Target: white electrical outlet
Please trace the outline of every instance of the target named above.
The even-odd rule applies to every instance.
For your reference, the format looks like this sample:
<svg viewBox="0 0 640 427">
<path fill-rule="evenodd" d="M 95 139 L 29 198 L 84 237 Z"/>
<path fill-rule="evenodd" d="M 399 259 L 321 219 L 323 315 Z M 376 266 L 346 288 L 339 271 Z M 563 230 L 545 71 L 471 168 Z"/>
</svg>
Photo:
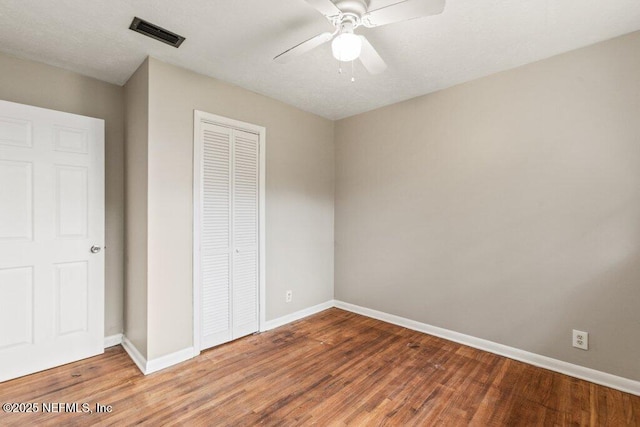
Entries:
<svg viewBox="0 0 640 427">
<path fill-rule="evenodd" d="M 287 290 L 285 296 L 285 301 L 288 303 L 292 302 L 292 290 Z"/>
<path fill-rule="evenodd" d="M 588 332 L 581 331 L 577 330 L 573 330 L 573 339 L 572 343 L 573 347 L 580 348 L 578 349 L 588 350 Z"/>
</svg>

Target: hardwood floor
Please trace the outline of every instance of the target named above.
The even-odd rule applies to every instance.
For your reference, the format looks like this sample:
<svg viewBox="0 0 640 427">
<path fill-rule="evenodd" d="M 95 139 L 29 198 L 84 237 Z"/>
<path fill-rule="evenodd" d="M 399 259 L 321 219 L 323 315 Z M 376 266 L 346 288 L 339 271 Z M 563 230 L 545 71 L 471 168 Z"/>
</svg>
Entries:
<svg viewBox="0 0 640 427">
<path fill-rule="evenodd" d="M 0 413 L 0 425 L 128 425 L 140 423 L 151 425 L 351 425 L 489 426 L 584 425 L 613 426 L 640 425 L 640 397 L 593 384 L 427 335 L 336 309 L 330 309 L 316 315 L 269 332 L 248 337 L 204 352 L 197 358 L 146 377 L 141 374 L 121 347 L 112 347 L 103 355 L 0 384 L 0 402 L 39 402 L 40 412 L 33 414 Z M 111 413 L 43 413 L 42 403 L 54 404 L 63 403 L 87 403 L 94 412 L 96 403 L 113 406 Z"/>
</svg>

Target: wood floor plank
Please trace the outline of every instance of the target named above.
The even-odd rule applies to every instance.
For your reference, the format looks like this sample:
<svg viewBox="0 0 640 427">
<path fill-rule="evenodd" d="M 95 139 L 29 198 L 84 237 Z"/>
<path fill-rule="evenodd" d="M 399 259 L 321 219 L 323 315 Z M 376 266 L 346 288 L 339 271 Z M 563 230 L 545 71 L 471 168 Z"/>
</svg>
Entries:
<svg viewBox="0 0 640 427">
<path fill-rule="evenodd" d="M 0 426 L 43 425 L 151 425 L 290 426 L 309 425 L 332 426 L 552 426 L 640 426 L 640 397 L 607 388 L 431 336 L 337 309 L 329 310 L 266 333 L 250 336 L 203 352 L 199 357 L 148 376 L 142 376 L 121 347 L 110 348 L 103 355 L 0 384 L 0 402 L 77 403 L 112 405 L 111 413 L 39 413 L 20 414 L 0 412 Z"/>
</svg>

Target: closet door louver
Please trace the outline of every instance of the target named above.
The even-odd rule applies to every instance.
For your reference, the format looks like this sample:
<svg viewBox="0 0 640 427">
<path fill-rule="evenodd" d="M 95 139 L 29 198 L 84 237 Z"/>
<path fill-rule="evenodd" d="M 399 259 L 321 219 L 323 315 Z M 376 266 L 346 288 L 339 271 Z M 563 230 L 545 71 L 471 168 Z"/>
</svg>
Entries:
<svg viewBox="0 0 640 427">
<path fill-rule="evenodd" d="M 232 320 L 234 337 L 242 336 L 258 330 L 258 271 L 257 267 L 258 263 L 258 135 L 234 129 L 234 163 L 233 179 L 234 183 L 233 200 L 233 243 L 235 248 L 233 266 Z"/>
<path fill-rule="evenodd" d="M 205 349 L 246 335 L 258 330 L 258 238 L 259 138 L 256 134 L 217 125 L 202 123 L 202 169 L 201 256 L 202 302 L 201 321 L 202 335 L 201 348 Z"/>
<path fill-rule="evenodd" d="M 202 168 L 201 256 L 202 302 L 201 318 L 202 322 L 202 348 L 207 348 L 231 340 L 231 296 L 230 292 L 232 251 L 231 232 L 231 164 L 232 150 L 230 129 L 215 125 L 203 124 L 201 140 L 203 145 Z"/>
</svg>

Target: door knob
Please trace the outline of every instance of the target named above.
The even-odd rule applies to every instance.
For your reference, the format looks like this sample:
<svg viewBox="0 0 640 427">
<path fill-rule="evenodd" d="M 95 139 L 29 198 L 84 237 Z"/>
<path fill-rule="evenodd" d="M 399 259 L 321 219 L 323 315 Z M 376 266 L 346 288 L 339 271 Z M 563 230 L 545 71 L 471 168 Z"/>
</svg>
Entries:
<svg viewBox="0 0 640 427">
<path fill-rule="evenodd" d="M 102 247 L 98 246 L 95 245 L 90 248 L 91 253 L 96 254 L 100 252 Z"/>
<path fill-rule="evenodd" d="M 237 253 L 240 253 L 240 250 L 239 249 L 235 249 L 236 254 Z"/>
</svg>

